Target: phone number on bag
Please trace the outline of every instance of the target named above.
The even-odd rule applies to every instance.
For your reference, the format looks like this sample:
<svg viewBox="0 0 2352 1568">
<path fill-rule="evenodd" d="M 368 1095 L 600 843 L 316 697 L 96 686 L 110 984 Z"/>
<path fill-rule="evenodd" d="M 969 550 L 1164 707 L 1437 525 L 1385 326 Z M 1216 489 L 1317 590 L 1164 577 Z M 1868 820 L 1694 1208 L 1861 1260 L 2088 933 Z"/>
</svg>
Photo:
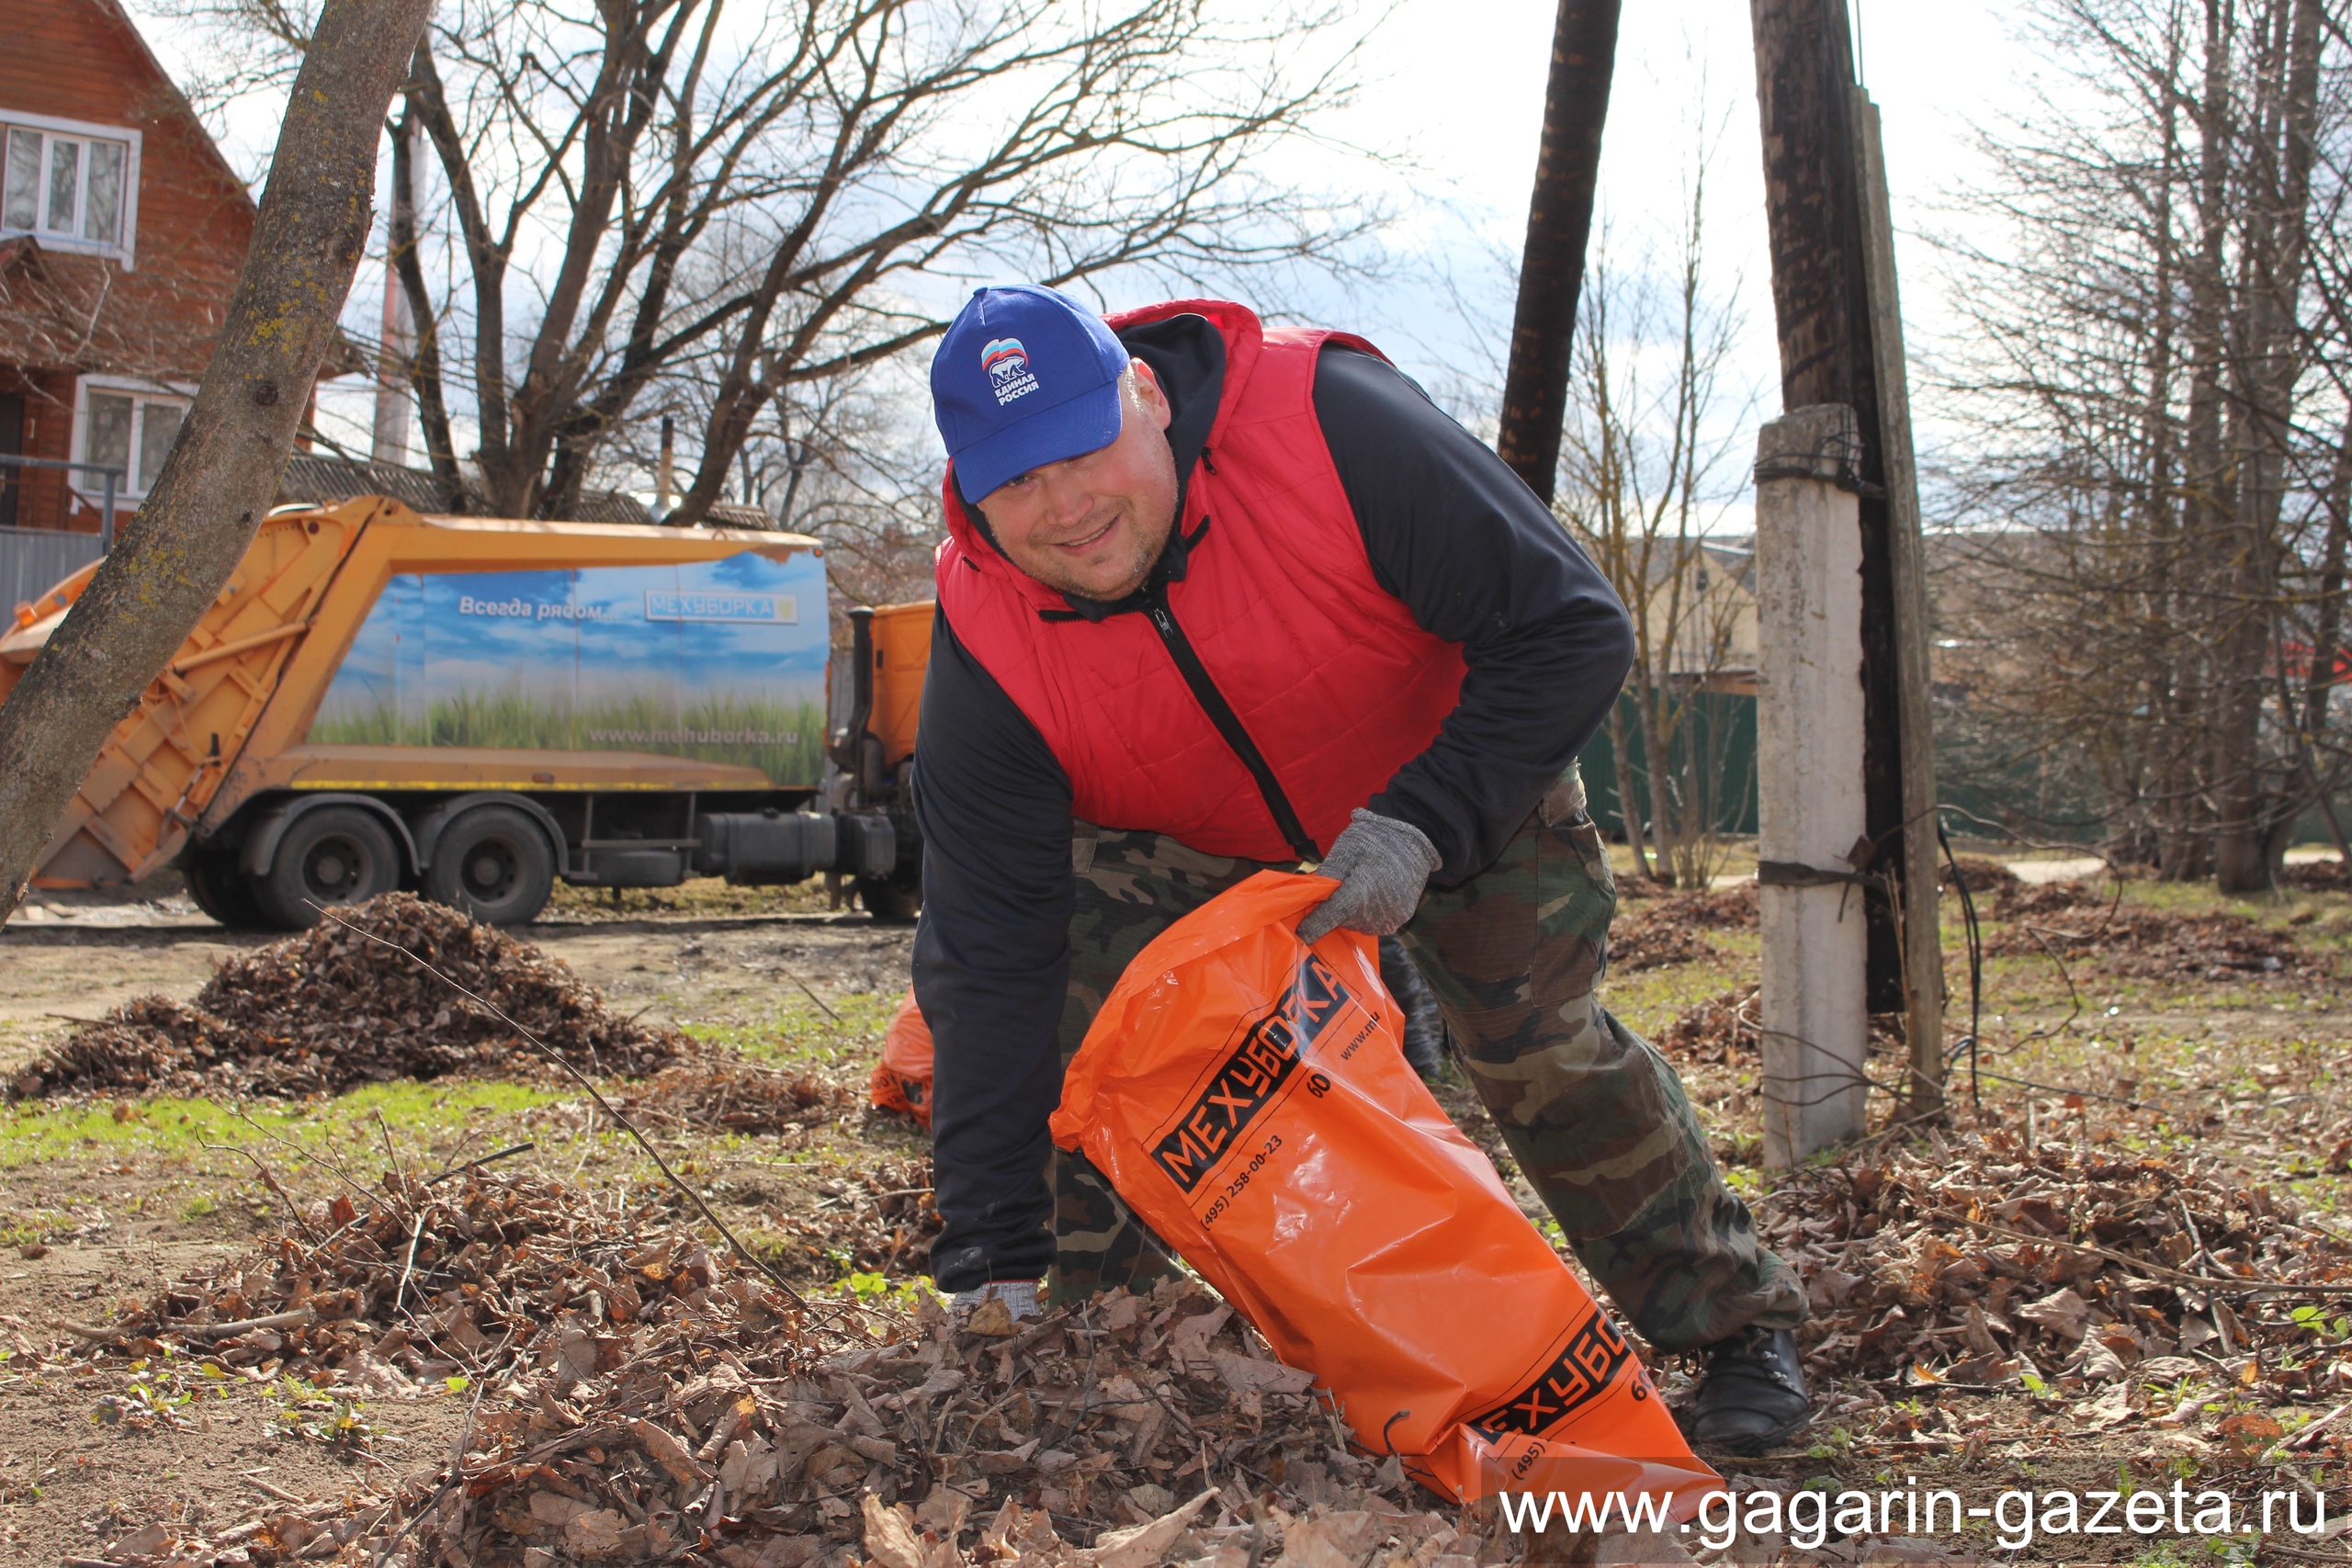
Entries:
<svg viewBox="0 0 2352 1568">
<path fill-rule="evenodd" d="M 1211 1226 L 1227 1211 L 1233 1200 L 1238 1196 L 1283 1144 L 1281 1134 L 1272 1135 L 1238 1171 L 1203 1213 L 1203 1224 Z"/>
</svg>

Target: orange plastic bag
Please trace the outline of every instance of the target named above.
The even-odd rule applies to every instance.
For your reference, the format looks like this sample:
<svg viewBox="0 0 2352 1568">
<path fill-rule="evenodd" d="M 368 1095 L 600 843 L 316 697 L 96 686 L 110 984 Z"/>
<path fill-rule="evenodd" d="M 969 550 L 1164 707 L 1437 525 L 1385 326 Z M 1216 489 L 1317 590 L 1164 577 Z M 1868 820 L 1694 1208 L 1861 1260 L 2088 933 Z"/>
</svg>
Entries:
<svg viewBox="0 0 2352 1568">
<path fill-rule="evenodd" d="M 934 1043 L 910 988 L 887 1029 L 883 1054 L 870 1078 L 870 1101 L 876 1108 L 910 1114 L 926 1129 L 931 1125 Z"/>
<path fill-rule="evenodd" d="M 1400 1455 L 1408 1472 L 1441 1494 L 1467 1501 L 1505 1489 L 1645 1495 L 1686 1519 L 1721 1480 L 1692 1454 L 1624 1337 L 1514 1203 L 1487 1157 L 1454 1127 L 1401 1055 L 1402 1013 L 1380 985 L 1375 939 L 1341 930 L 1309 947 L 1295 936 L 1296 920 L 1331 891 L 1328 878 L 1261 872 L 1170 928 L 1125 969 L 1069 1067 L 1051 1132 L 1061 1147 L 1083 1150 L 1137 1213 L 1259 1328 L 1283 1361 L 1315 1373 L 1367 1453 Z"/>
</svg>

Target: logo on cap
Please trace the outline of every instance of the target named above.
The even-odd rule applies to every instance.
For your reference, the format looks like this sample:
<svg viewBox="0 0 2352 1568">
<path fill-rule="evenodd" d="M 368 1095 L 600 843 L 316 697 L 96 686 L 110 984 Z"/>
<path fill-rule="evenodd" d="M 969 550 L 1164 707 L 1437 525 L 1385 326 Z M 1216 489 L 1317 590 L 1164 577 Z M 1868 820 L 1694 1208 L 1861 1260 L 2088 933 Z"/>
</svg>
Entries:
<svg viewBox="0 0 2352 1568">
<path fill-rule="evenodd" d="M 989 376 L 996 400 L 1001 407 L 1037 389 L 1038 383 L 1031 370 L 1024 347 L 1017 338 L 991 339 L 983 349 L 981 358 L 982 368 Z"/>
</svg>

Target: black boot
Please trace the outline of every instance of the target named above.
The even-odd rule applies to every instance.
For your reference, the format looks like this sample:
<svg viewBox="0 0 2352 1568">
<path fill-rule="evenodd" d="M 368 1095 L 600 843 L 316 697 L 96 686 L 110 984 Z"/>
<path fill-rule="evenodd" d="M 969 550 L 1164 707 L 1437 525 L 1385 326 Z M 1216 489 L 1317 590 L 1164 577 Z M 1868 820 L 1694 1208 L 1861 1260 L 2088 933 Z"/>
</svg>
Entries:
<svg viewBox="0 0 2352 1568">
<path fill-rule="evenodd" d="M 1696 1393 L 1682 1418 L 1687 1434 L 1697 1443 L 1744 1456 L 1758 1455 L 1784 1442 L 1810 1420 L 1811 1407 L 1795 1339 L 1791 1331 L 1750 1326 L 1704 1348 L 1708 1359 Z"/>
</svg>

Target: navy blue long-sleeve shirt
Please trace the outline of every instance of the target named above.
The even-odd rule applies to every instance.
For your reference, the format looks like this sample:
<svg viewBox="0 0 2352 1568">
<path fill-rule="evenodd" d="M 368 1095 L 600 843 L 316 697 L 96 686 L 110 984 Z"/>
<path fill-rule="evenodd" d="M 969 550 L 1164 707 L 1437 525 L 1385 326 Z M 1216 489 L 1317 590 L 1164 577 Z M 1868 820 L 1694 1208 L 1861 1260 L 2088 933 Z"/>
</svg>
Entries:
<svg viewBox="0 0 2352 1568">
<path fill-rule="evenodd" d="M 1424 631 L 1462 646 L 1467 669 L 1457 705 L 1429 748 L 1400 768 L 1367 807 L 1420 829 L 1442 855 L 1436 884 L 1454 886 L 1488 865 L 1602 722 L 1632 661 L 1632 626 L 1614 591 L 1538 498 L 1495 456 L 1385 361 L 1351 349 L 1326 346 L 1313 387 L 1317 413 L 1380 587 L 1405 604 Z M 934 1280 L 944 1292 L 1043 1275 L 1053 1258 L 1046 1122 L 1061 1090 L 1057 1032 L 1065 999 L 1073 889 L 1070 785 L 1042 736 L 957 637 L 943 611 L 936 620 L 920 721 L 914 803 L 924 846 L 924 901 L 914 952 L 914 991 L 935 1040 L 933 1120 L 937 1201 L 946 1224 L 931 1253 Z M 1204 318 L 1185 315 L 1122 333 L 1129 349 L 1151 367 L 1174 408 L 1168 436 L 1181 477 L 1189 475 L 1214 420 L 1224 378 L 1223 342 Z M 1118 605 L 1072 604 L 1090 616 L 1132 612 L 1143 596 Z M 1183 570 L 1181 542 L 1161 571 Z M 1193 547 L 1217 548 L 1214 529 Z"/>
</svg>

